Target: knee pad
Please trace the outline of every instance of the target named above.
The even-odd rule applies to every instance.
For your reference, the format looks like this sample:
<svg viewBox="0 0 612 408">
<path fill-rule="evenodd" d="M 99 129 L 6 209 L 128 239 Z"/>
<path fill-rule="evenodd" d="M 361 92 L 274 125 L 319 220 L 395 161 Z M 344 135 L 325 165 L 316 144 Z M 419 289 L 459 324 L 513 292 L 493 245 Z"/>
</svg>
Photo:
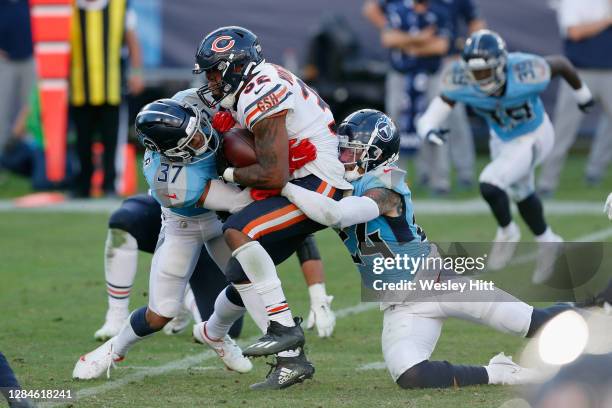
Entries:
<svg viewBox="0 0 612 408">
<path fill-rule="evenodd" d="M 482 197 L 487 201 L 496 201 L 505 199 L 507 196 L 506 192 L 502 188 L 497 185 L 487 182 L 483 182 L 481 181 L 479 186 Z"/>
<path fill-rule="evenodd" d="M 241 307 L 245 307 L 245 306 L 239 293 L 236 288 L 232 285 L 228 285 L 225 290 L 225 294 L 229 301 L 235 305 Z"/>
<path fill-rule="evenodd" d="M 238 260 L 233 257 L 229 260 L 225 270 L 225 275 L 228 281 L 235 283 L 239 283 L 249 281 L 249 279 L 243 270 Z"/>
<path fill-rule="evenodd" d="M 403 389 L 428 388 L 439 388 L 448 387 L 453 384 L 453 367 L 448 361 L 439 361 L 431 362 L 428 360 L 424 360 L 405 371 L 395 382 Z"/>
<path fill-rule="evenodd" d="M 320 260 L 321 258 L 315 239 L 312 233 L 305 238 L 303 242 L 296 251 L 297 256 L 301 264 L 311 260 Z"/>
<path fill-rule="evenodd" d="M 151 253 L 154 251 L 161 226 L 161 209 L 158 203 L 152 197 L 146 196 L 135 196 L 127 199 L 123 202 L 120 208 L 113 212 L 109 219 L 109 228 L 125 231 L 137 239 L 138 249 Z"/>
</svg>

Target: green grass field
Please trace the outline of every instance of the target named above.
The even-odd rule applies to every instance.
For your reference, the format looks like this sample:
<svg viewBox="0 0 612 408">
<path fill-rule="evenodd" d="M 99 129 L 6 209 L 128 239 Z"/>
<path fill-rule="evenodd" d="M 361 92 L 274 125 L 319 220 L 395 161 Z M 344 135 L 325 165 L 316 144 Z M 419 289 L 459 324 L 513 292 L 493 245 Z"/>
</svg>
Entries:
<svg viewBox="0 0 612 408">
<path fill-rule="evenodd" d="M 516 395 L 512 387 L 486 386 L 439 390 L 405 391 L 396 386 L 385 369 L 359 369 L 364 365 L 383 361 L 379 342 L 383 315 L 375 308 L 344 316 L 347 309 L 360 303 L 359 277 L 338 238 L 329 230 L 317 235 L 326 268 L 328 293 L 335 295 L 334 309 L 344 311 L 338 321 L 333 338 L 322 340 L 310 331 L 307 335 L 309 357 L 317 369 L 314 380 L 280 392 L 249 392 L 248 385 L 263 378 L 268 370 L 262 359 L 255 360 L 255 370 L 245 376 L 230 372 L 203 346 L 194 343 L 187 332 L 173 338 L 160 333 L 136 346 L 108 380 L 75 381 L 70 378 L 77 357 L 99 345 L 93 339 L 93 333 L 102 324 L 106 307 L 106 296 L 103 275 L 103 250 L 108 214 L 98 213 L 20 212 L 0 212 L 0 309 L 2 316 L 0 331 L 0 349 L 8 358 L 26 389 L 69 389 L 80 392 L 80 399 L 71 405 L 81 407 L 289 407 L 497 407 Z M 514 355 L 523 348 L 524 340 L 503 335 L 486 328 L 460 321 L 447 321 L 433 358 L 464 364 L 486 364 L 491 357 L 501 351 Z M 490 241 L 496 228 L 489 214 L 465 216 L 417 215 L 417 219 L 432 240 Z M 569 239 L 611 228 L 604 215 L 549 216 L 549 221 L 560 234 Z M 280 267 L 279 273 L 295 314 L 307 315 L 308 296 L 296 259 L 291 259 Z M 582 160 L 572 160 L 563 177 L 576 183 L 566 183 L 558 196 L 569 199 L 601 201 L 612 188 L 609 176 L 605 186 L 590 191 L 580 184 Z M 144 254 L 140 257 L 138 274 L 131 303 L 132 308 L 146 304 L 150 255 Z M 254 324 L 249 319 L 241 338 L 248 339 L 257 334 Z M 13 194 L 21 192 L 21 188 L 12 188 Z M 21 181 L 10 180 L 13 187 Z"/>
</svg>

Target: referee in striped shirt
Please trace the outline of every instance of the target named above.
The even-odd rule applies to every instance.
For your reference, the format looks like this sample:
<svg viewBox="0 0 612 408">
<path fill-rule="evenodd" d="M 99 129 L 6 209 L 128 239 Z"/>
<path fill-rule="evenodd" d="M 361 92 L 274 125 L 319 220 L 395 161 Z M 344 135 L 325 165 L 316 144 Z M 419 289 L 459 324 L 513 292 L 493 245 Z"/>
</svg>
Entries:
<svg viewBox="0 0 612 408">
<path fill-rule="evenodd" d="M 129 0 L 76 0 L 74 4 L 71 40 L 70 113 L 77 135 L 76 145 L 80 164 L 80 171 L 75 180 L 72 193 L 74 197 L 85 198 L 90 196 L 93 169 L 92 156 L 92 143 L 96 134 L 104 146 L 103 164 L 104 168 L 103 190 L 105 195 L 115 195 L 115 180 L 116 176 L 115 159 L 120 118 L 120 108 L 124 96 L 122 91 L 125 83 L 132 94 L 139 94 L 143 88 L 140 51 L 135 31 L 136 19 L 135 13 L 129 9 Z M 129 55 L 129 76 L 127 70 L 128 60 L 125 55 Z"/>
</svg>

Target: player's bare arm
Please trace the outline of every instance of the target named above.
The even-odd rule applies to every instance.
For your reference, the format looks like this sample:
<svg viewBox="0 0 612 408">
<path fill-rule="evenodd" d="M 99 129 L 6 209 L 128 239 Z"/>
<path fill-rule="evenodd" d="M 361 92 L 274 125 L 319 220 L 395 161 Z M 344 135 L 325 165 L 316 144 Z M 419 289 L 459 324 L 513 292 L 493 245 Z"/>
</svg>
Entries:
<svg viewBox="0 0 612 408">
<path fill-rule="evenodd" d="M 383 188 L 374 188 L 366 191 L 364 194 L 365 197 L 368 197 L 374 201 L 378 206 L 380 214 L 392 217 L 397 217 L 403 215 L 403 205 L 401 197 L 399 194 L 389 189 Z"/>
<path fill-rule="evenodd" d="M 551 77 L 559 75 L 574 89 L 578 89 L 582 86 L 582 82 L 579 77 L 577 72 L 573 65 L 565 56 L 559 55 L 553 55 L 545 57 L 546 62 L 549 64 L 551 71 Z"/>
<path fill-rule="evenodd" d="M 580 78 L 574 66 L 566 57 L 559 55 L 544 57 L 550 68 L 552 77 L 559 75 L 571 86 L 574 91 L 574 95 L 580 109 L 584 112 L 588 112 L 595 102 L 589 89 Z"/>
<path fill-rule="evenodd" d="M 283 187 L 287 182 L 289 178 L 288 151 L 289 151 L 287 131 L 285 121 L 287 110 L 280 113 L 264 119 L 257 123 L 253 128 L 253 133 L 255 137 L 255 150 L 257 159 L 257 163 L 243 168 L 236 168 L 234 171 L 234 181 L 240 185 L 266 189 L 278 189 Z"/>
</svg>

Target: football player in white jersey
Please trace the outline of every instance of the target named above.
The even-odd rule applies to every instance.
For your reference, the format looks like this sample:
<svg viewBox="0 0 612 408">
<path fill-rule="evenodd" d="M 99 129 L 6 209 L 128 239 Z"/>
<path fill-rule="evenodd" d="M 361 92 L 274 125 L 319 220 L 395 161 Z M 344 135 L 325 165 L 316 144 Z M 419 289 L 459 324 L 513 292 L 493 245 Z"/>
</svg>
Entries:
<svg viewBox="0 0 612 408">
<path fill-rule="evenodd" d="M 228 218 L 223 227 L 226 240 L 233 253 L 225 275 L 234 283 L 252 282 L 265 306 L 270 322 L 265 336 L 244 350 L 244 355 L 259 356 L 279 353 L 276 367 L 264 383 L 258 384 L 255 388 L 282 388 L 288 377 L 302 379 L 311 377 L 315 370 L 303 355 L 304 335 L 299 325 L 299 317 L 294 320 L 274 266 L 287 258 L 306 235 L 324 228 L 319 224 L 313 222 L 285 198 L 277 194 L 288 181 L 338 200 L 352 186 L 343 179 L 344 169 L 337 156 L 337 139 L 333 130 L 334 125 L 333 116 L 326 103 L 297 77 L 282 67 L 264 61 L 257 37 L 251 32 L 241 27 L 230 26 L 217 29 L 207 35 L 198 47 L 194 73 L 205 73 L 208 82 L 198 91 L 203 101 L 213 100 L 213 104 L 228 110 L 240 126 L 253 132 L 257 163 L 243 168 L 230 167 L 218 154 L 218 171 L 224 180 L 253 188 L 256 201 Z M 303 140 L 309 140 L 316 148 L 316 158 L 291 174 L 288 154 L 290 147 L 300 146 Z"/>
</svg>

